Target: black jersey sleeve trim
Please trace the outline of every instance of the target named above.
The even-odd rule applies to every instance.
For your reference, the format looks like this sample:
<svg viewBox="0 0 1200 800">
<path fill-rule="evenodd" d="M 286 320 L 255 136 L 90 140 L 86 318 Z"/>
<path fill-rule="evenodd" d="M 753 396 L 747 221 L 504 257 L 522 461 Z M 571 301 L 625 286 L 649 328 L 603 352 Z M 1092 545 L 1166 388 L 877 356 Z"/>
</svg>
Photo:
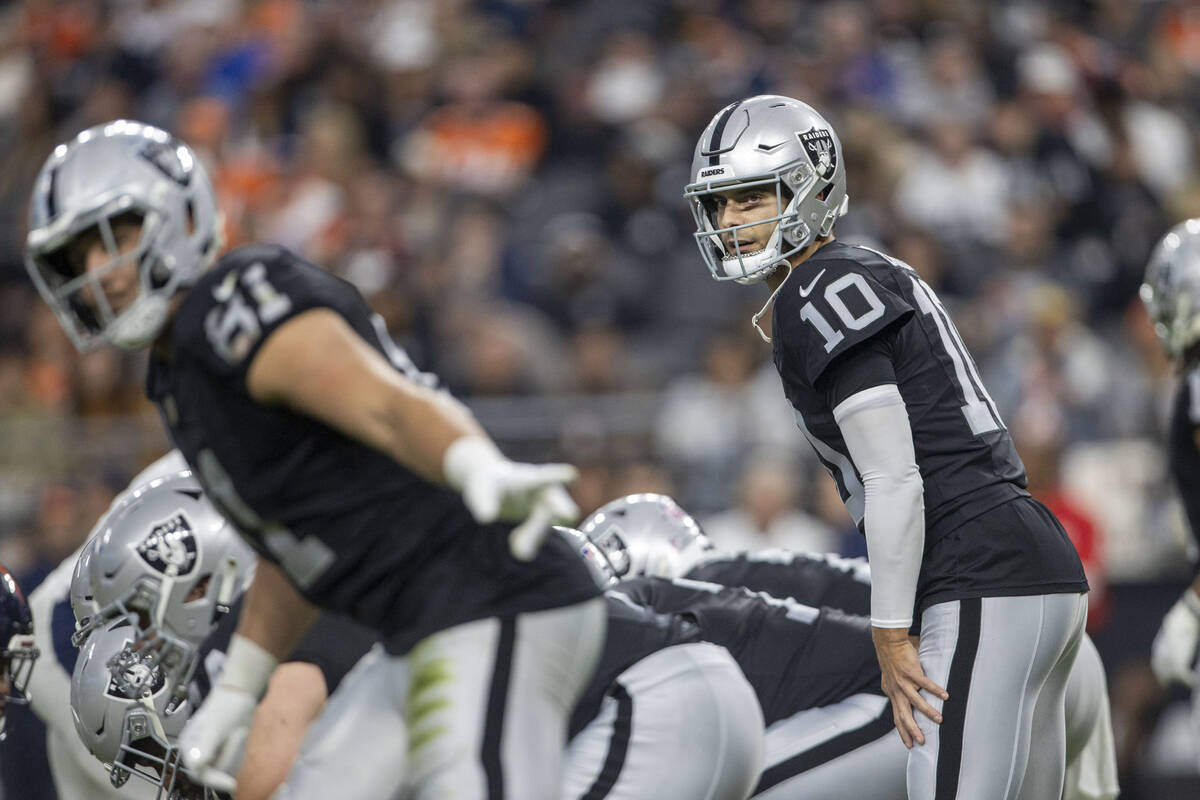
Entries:
<svg viewBox="0 0 1200 800">
<path fill-rule="evenodd" d="M 824 396 L 829 408 L 836 408 L 844 400 L 866 389 L 886 384 L 897 384 L 897 379 L 892 357 L 895 332 L 894 328 L 859 344 L 836 357 L 817 380 L 814 388 Z"/>
</svg>

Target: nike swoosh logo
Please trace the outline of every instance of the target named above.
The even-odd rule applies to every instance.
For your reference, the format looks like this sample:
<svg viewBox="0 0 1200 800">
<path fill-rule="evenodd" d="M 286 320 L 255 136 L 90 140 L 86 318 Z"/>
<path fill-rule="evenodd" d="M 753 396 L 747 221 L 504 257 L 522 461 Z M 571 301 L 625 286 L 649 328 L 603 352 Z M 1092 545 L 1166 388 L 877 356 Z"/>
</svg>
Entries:
<svg viewBox="0 0 1200 800">
<path fill-rule="evenodd" d="M 801 297 L 807 297 L 815 289 L 816 285 L 825 272 L 826 270 L 822 269 L 812 280 L 807 286 L 804 286 L 799 289 L 799 293 Z"/>
</svg>

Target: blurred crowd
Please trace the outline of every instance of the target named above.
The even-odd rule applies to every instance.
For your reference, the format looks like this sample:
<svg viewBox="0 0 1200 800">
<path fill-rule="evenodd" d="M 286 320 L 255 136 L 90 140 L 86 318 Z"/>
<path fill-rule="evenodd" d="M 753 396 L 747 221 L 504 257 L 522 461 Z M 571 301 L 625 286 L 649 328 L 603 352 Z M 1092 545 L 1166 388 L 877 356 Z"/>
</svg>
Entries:
<svg viewBox="0 0 1200 800">
<path fill-rule="evenodd" d="M 80 358 L 32 290 L 21 263 L 28 194 L 38 167 L 56 143 L 95 123 L 128 116 L 170 129 L 197 149 L 215 178 L 230 242 L 278 241 L 358 285 L 421 367 L 437 372 L 516 456 L 572 459 L 584 472 L 574 491 L 585 510 L 633 489 L 671 492 L 730 546 L 769 544 L 861 554 L 863 545 L 796 429 L 764 347 L 749 324 L 765 293 L 710 281 L 694 247 L 691 217 L 681 197 L 697 135 L 720 106 L 748 94 L 779 93 L 802 99 L 826 114 L 842 138 L 851 201 L 837 237 L 887 249 L 916 268 L 949 306 L 1030 469 L 1032 488 L 1064 518 L 1094 578 L 1093 628 L 1105 624 L 1108 582 L 1180 578 L 1184 537 L 1163 467 L 1160 443 L 1174 380 L 1136 295 L 1151 244 L 1174 222 L 1200 214 L 1200 1 L 1115 0 L 1056 2 L 945 0 L 12 0 L 0 4 L 0 554 L 32 573 L 70 551 L 123 481 L 167 446 L 141 391 L 140 359 L 107 349 Z"/>
</svg>

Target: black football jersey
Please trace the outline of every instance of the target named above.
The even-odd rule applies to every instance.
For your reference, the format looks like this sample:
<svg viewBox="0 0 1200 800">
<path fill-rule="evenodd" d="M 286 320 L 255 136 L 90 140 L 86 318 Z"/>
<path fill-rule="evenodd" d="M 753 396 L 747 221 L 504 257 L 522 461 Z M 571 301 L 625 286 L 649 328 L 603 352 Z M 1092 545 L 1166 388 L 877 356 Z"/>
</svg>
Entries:
<svg viewBox="0 0 1200 800">
<path fill-rule="evenodd" d="M 1200 452 L 1196 447 L 1195 432 L 1200 426 L 1200 368 L 1196 368 L 1184 376 L 1177 391 L 1170 424 L 1168 454 L 1171 472 L 1179 492 L 1193 539 L 1193 546 L 1190 553 L 1195 567 L 1200 568 Z"/>
<path fill-rule="evenodd" d="M 726 648 L 738 664 L 759 699 L 767 725 L 807 709 L 824 706 L 863 692 L 881 693 L 881 677 L 867 618 L 848 614 L 832 608 L 816 608 L 744 589 L 682 579 L 647 578 L 627 579 L 612 590 L 626 595 L 633 601 L 663 613 L 678 614 L 697 623 L 704 640 Z"/>
<path fill-rule="evenodd" d="M 434 386 L 436 379 L 419 371 L 390 339 L 355 287 L 277 246 L 255 246 L 233 250 L 191 288 L 151 357 L 146 391 L 159 408 L 174 441 L 221 512 L 234 523 L 261 556 L 279 565 L 299 591 L 318 607 L 345 615 L 381 633 L 389 653 L 401 654 L 429 634 L 470 620 L 564 606 L 600 593 L 580 559 L 561 537 L 550 537 L 532 562 L 517 561 L 508 550 L 508 525 L 478 526 L 455 491 L 429 482 L 382 453 L 307 416 L 253 400 L 246 389 L 246 372 L 263 342 L 284 322 L 313 308 L 328 308 L 341 315 L 359 336 L 414 381 Z"/>
<path fill-rule="evenodd" d="M 625 595 L 611 590 L 605 594 L 607 625 L 605 643 L 594 672 L 572 714 L 569 726 L 569 736 L 574 737 L 599 711 L 604 696 L 612 687 L 622 672 L 649 655 L 675 645 L 698 642 L 702 640 L 698 625 L 680 615 L 660 613 L 646 606 L 634 603 Z"/>
<path fill-rule="evenodd" d="M 779 549 L 765 549 L 725 554 L 707 558 L 688 571 L 683 577 L 692 580 L 745 588 L 780 598 L 790 598 L 806 606 L 836 608 L 851 614 L 869 616 L 871 587 L 869 567 L 865 559 L 848 559 L 832 554 L 801 553 Z"/>
<path fill-rule="evenodd" d="M 976 524 L 969 529 L 984 532 L 967 537 L 965 524 L 1004 504 L 1015 501 L 1030 504 L 1024 469 L 1007 430 L 947 312 L 931 289 L 904 263 L 867 248 L 834 241 L 820 248 L 785 280 L 775 302 L 773 320 L 773 358 L 800 428 L 835 481 L 850 515 L 862 530 L 865 501 L 861 475 L 850 456 L 833 413 L 839 403 L 862 390 L 886 383 L 896 384 L 908 411 L 916 459 L 924 485 L 925 550 L 914 615 L 933 603 L 976 596 L 1087 591 L 1081 563 L 1063 529 L 1053 519 L 1033 530 L 995 530 Z M 890 366 L 886 375 L 857 365 L 879 363 L 878 353 Z"/>
</svg>

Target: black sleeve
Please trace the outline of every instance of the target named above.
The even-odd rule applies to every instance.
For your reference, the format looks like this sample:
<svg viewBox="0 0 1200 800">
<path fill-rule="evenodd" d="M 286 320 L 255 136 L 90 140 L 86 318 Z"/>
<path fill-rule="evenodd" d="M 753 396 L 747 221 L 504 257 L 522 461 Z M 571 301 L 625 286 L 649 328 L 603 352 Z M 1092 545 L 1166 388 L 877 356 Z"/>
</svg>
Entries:
<svg viewBox="0 0 1200 800">
<path fill-rule="evenodd" d="M 378 640 L 378 636 L 372 631 L 342 615 L 324 611 L 318 618 L 287 659 L 289 661 L 310 663 L 320 668 L 325 677 L 327 692 L 331 694 L 350 670 L 371 648 Z"/>
<path fill-rule="evenodd" d="M 352 667 L 374 644 L 378 638 L 374 632 L 341 615 L 323 611 L 285 661 L 309 662 L 321 669 L 325 679 L 327 692 L 331 694 Z M 205 641 L 201 651 L 205 655 L 214 650 L 225 653 L 237 628 L 242 602 L 241 597 L 223 617 L 214 631 Z M 207 694 L 212 677 L 197 670 L 197 678 L 203 694 Z"/>
<path fill-rule="evenodd" d="M 897 383 L 892 353 L 895 330 L 886 330 L 870 340 L 862 342 L 838 356 L 827 368 L 814 385 L 815 389 L 822 394 L 831 409 L 835 408 L 844 400 L 863 390 L 885 384 Z"/>
<path fill-rule="evenodd" d="M 259 349 L 274 331 L 291 319 L 307 311 L 321 307 L 331 308 L 346 317 L 369 316 L 368 309 L 352 286 L 281 247 L 260 246 L 237 250 L 223 258 L 217 273 L 194 288 L 199 297 L 189 296 L 173 333 L 182 339 L 177 345 L 192 352 L 212 371 L 242 382 Z"/>
<path fill-rule="evenodd" d="M 845 559 L 833 554 L 812 554 L 778 550 L 744 552 L 707 559 L 685 574 L 686 579 L 742 587 L 781 598 L 790 598 L 809 607 L 830 606 L 852 614 L 869 615 L 870 595 L 869 567 L 864 559 Z"/>
<path fill-rule="evenodd" d="M 790 362 L 792 368 L 812 386 L 839 357 L 909 318 L 915 311 L 905 298 L 882 283 L 865 266 L 847 259 L 825 259 L 813 264 L 811 269 L 788 280 L 776 302 L 776 334 L 782 338 L 781 356 Z M 810 272 L 819 267 L 815 275 Z"/>
</svg>

